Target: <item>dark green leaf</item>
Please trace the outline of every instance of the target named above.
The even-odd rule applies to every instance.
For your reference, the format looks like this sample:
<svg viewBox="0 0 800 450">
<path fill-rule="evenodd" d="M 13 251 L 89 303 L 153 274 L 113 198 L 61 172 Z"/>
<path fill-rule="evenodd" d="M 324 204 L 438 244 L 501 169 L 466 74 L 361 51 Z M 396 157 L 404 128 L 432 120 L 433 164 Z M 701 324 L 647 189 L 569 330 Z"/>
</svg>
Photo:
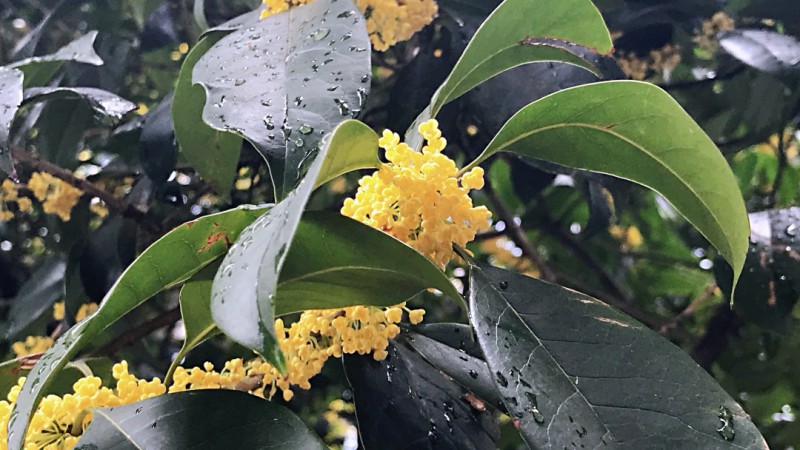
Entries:
<svg viewBox="0 0 800 450">
<path fill-rule="evenodd" d="M 44 104 L 36 121 L 37 134 L 35 139 L 37 151 L 41 157 L 62 167 L 69 170 L 74 170 L 79 163 L 76 156 L 84 141 L 84 132 L 93 125 L 93 111 L 85 101 L 75 98 L 51 101 Z"/>
<path fill-rule="evenodd" d="M 53 346 L 45 352 L 32 371 L 37 374 L 28 378 L 12 414 L 19 418 L 9 423 L 9 449 L 20 449 L 28 421 L 45 390 L 53 383 L 61 369 L 82 349 L 89 344 L 98 344 L 95 339 L 120 318 L 158 292 L 188 279 L 195 273 L 224 254 L 231 242 L 235 241 L 243 228 L 264 212 L 264 208 L 241 207 L 201 218 L 184 224 L 168 233 L 148 248 L 128 267 L 108 293 L 98 309 L 92 316 L 73 327 L 57 340 Z"/>
<path fill-rule="evenodd" d="M 405 338 L 409 345 L 421 355 L 432 365 L 447 375 L 485 401 L 497 407 L 502 406 L 502 400 L 498 391 L 494 384 L 492 375 L 482 357 L 471 355 L 461 348 L 452 346 L 421 334 L 413 333 L 407 333 Z M 457 337 L 463 338 L 462 342 L 471 339 L 471 335 L 463 336 L 460 331 L 452 334 Z M 467 332 L 471 333 L 470 327 L 465 327 Z M 460 330 L 460 328 L 455 328 L 450 331 Z M 435 324 L 439 325 L 452 325 L 450 324 Z"/>
<path fill-rule="evenodd" d="M 351 140 L 363 134 L 363 124 L 354 120 L 348 120 L 339 125 L 327 135 L 319 152 L 310 153 L 303 165 L 307 167 L 305 175 L 296 188 L 284 199 L 246 228 L 226 256 L 214 280 L 212 291 L 212 316 L 220 329 L 233 340 L 257 351 L 281 372 L 285 370 L 284 359 L 274 335 L 275 299 L 280 274 L 305 207 L 328 156 L 349 150 Z"/>
<path fill-rule="evenodd" d="M 3 67 L 0 67 L 0 171 L 10 174 L 15 173 L 11 157 L 9 142 L 9 134 L 11 125 L 23 98 L 23 74 L 20 70 Z"/>
<path fill-rule="evenodd" d="M 261 20 L 257 10 L 218 28 L 222 30 L 234 29 L 200 58 L 193 71 L 193 82 L 203 84 L 207 96 L 202 119 L 216 129 L 234 132 L 249 140 L 267 160 L 277 199 L 284 199 L 302 175 L 301 164 L 320 144 L 321 137 L 342 121 L 358 114 L 366 99 L 370 69 L 370 45 L 363 17 L 352 0 L 319 0 Z"/>
<path fill-rule="evenodd" d="M 681 350 L 649 329 L 598 300 L 570 290 L 506 270 L 473 266 L 470 271 L 470 295 L 471 321 L 509 413 L 520 420 L 520 430 L 528 443 L 537 448 L 586 445 L 590 449 L 605 444 L 634 448 L 701 448 L 705 449 L 766 448 L 766 443 L 741 407 L 700 367 Z"/>
<path fill-rule="evenodd" d="M 93 110 L 99 118 L 110 120 L 112 124 L 121 120 L 124 115 L 136 109 L 136 105 L 110 92 L 95 88 L 69 87 L 45 87 L 43 88 L 30 88 L 25 90 L 23 105 L 37 102 L 61 99 L 80 99 L 86 102 Z"/>
<path fill-rule="evenodd" d="M 145 118 L 139 141 L 140 160 L 145 173 L 156 183 L 166 182 L 175 167 L 177 160 L 177 146 L 171 112 L 173 104 L 173 94 L 168 94 Z"/>
<path fill-rule="evenodd" d="M 398 343 L 389 343 L 387 359 L 377 362 L 369 355 L 345 355 L 344 362 L 347 377 L 352 387 L 361 439 L 366 450 L 424 449 L 428 448 L 440 450 L 453 449 L 463 450 L 495 448 L 500 434 L 491 412 L 474 409 L 462 397 L 467 393 L 451 380 L 425 361 L 420 355 Z"/>
<path fill-rule="evenodd" d="M 6 321 L 3 325 L 4 331 L 2 336 L 6 339 L 13 339 L 30 324 L 51 310 L 53 303 L 64 298 L 65 291 L 64 278 L 66 267 L 65 260 L 55 258 L 48 260 L 32 274 L 30 278 L 20 289 L 17 295 L 12 301 Z"/>
<path fill-rule="evenodd" d="M 358 305 L 392 306 L 405 301 L 428 288 L 436 288 L 455 299 L 461 298 L 445 274 L 425 257 L 400 241 L 380 231 L 337 213 L 323 212 L 309 212 L 304 215 L 280 273 L 274 307 L 276 316 L 309 309 L 327 309 Z"/>
<path fill-rule="evenodd" d="M 94 43 L 97 36 L 97 31 L 91 31 L 63 47 L 53 54 L 42 56 L 28 58 L 17 62 L 10 66 L 21 70 L 25 75 L 25 87 L 28 88 L 47 84 L 58 69 L 67 61 L 89 64 L 99 66 L 105 62 L 96 54 L 94 47 Z"/>
<path fill-rule="evenodd" d="M 651 84 L 628 81 L 611 81 L 580 86 L 557 92 L 528 105 L 511 118 L 482 153 L 468 168 L 503 150 L 571 167 L 604 173 L 633 181 L 655 190 L 663 196 L 717 248 L 734 269 L 734 284 L 740 274 L 747 250 L 749 229 L 744 202 L 738 194 L 738 185 L 725 160 L 711 140 L 668 94 Z"/>
<path fill-rule="evenodd" d="M 173 449 L 214 450 L 226 448 L 261 450 L 293 449 L 324 450 L 328 449 L 303 422 L 289 410 L 276 404 L 243 392 L 227 390 L 200 390 L 163 395 L 131 404 L 116 407 L 94 409 L 92 422 L 76 445 L 75 450 L 108 449 Z"/>
<path fill-rule="evenodd" d="M 234 134 L 213 129 L 202 120 L 202 113 L 205 102 L 205 90 L 200 86 L 192 85 L 192 71 L 199 58 L 220 39 L 225 35 L 221 33 L 214 33 L 208 35 L 192 48 L 182 65 L 176 85 L 172 113 L 176 136 L 182 153 L 203 178 L 217 184 L 220 194 L 227 196 L 233 183 L 241 149 L 242 139 Z"/>
<path fill-rule="evenodd" d="M 182 320 L 185 328 L 185 337 L 181 350 L 176 354 L 165 378 L 165 385 L 170 383 L 174 372 L 189 352 L 195 347 L 207 339 L 219 333 L 211 315 L 211 288 L 214 276 L 220 265 L 212 263 L 199 272 L 182 286 L 179 299 Z"/>
</svg>

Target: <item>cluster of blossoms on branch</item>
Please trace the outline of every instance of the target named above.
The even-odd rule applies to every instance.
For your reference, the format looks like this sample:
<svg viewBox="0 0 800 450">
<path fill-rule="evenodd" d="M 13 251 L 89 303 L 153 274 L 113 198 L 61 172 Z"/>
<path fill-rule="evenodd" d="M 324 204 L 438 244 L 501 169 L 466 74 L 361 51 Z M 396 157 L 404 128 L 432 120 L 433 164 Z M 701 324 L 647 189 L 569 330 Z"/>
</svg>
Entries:
<svg viewBox="0 0 800 450">
<path fill-rule="evenodd" d="M 438 6 L 434 0 L 356 0 L 356 4 L 366 18 L 366 27 L 374 50 L 384 51 L 398 42 L 407 40 L 431 22 L 438 13 Z M 314 0 L 262 0 L 268 6 L 262 13 L 262 18 L 284 11 L 290 7 L 308 3 Z"/>
<path fill-rule="evenodd" d="M 327 359 L 345 354 L 371 354 L 376 361 L 386 359 L 389 341 L 400 333 L 399 324 L 406 313 L 411 324 L 420 324 L 425 313 L 423 309 L 410 309 L 403 303 L 392 307 L 357 306 L 335 309 L 306 311 L 287 328 L 282 319 L 275 320 L 276 337 L 287 362 L 287 373 L 283 375 L 260 357 L 247 361 L 235 359 L 226 362 L 222 370 L 216 371 L 211 363 L 191 368 L 177 367 L 170 382 L 140 379 L 129 373 L 127 362 L 123 361 L 113 366 L 114 387 L 104 387 L 100 377 L 90 376 L 82 378 L 73 385 L 73 392 L 60 396 L 51 394 L 42 400 L 31 422 L 26 438 L 25 450 L 68 450 L 73 448 L 92 419 L 92 408 L 118 406 L 169 393 L 200 389 L 232 389 L 244 391 L 269 400 L 280 391 L 283 399 L 288 402 L 294 395 L 294 388 L 311 389 L 311 378 L 320 373 Z M 361 179 L 355 198 L 346 200 L 341 213 L 392 235 L 416 249 L 442 268 L 454 257 L 453 245 L 464 246 L 474 238 L 476 232 L 488 228 L 491 214 L 484 206 L 473 207 L 469 192 L 483 187 L 483 171 L 479 167 L 461 175 L 454 161 L 441 153 L 447 145 L 434 119 L 421 125 L 418 132 L 428 141 L 420 153 L 400 142 L 398 134 L 386 131 L 378 144 L 386 151 L 387 162 L 376 172 Z M 10 413 L 24 383 L 24 376 L 0 404 L 0 450 L 6 449 L 6 429 Z M 19 343 L 18 354 L 50 345 L 53 340 Z M 55 306 L 56 320 L 64 319 L 63 303 Z"/>
<path fill-rule="evenodd" d="M 71 217 L 71 211 L 83 194 L 81 190 L 48 173 L 42 172 L 33 172 L 26 186 L 35 199 L 42 203 L 43 212 L 56 215 L 63 221 L 69 221 Z M 10 221 L 14 216 L 14 209 L 20 213 L 27 213 L 32 210 L 33 204 L 30 198 L 20 195 L 18 186 L 7 178 L 0 186 L 0 221 Z"/>
</svg>

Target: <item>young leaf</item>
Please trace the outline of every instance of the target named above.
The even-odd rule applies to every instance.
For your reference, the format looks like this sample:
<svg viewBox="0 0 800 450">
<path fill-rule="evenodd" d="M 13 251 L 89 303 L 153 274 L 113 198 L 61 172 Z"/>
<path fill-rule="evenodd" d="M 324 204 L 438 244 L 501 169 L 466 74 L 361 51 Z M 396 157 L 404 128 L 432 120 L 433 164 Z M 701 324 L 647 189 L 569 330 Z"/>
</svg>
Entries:
<svg viewBox="0 0 800 450">
<path fill-rule="evenodd" d="M 155 294 L 187 279 L 205 266 L 218 258 L 227 250 L 229 243 L 235 241 L 242 229 L 264 212 L 264 208 L 241 207 L 216 214 L 209 215 L 182 225 L 168 233 L 143 252 L 123 273 L 105 297 L 97 311 L 89 318 L 74 326 L 63 335 L 43 354 L 31 371 L 37 375 L 28 377 L 12 413 L 16 420 L 10 420 L 8 439 L 10 450 L 21 450 L 27 424 L 44 392 L 53 383 L 59 372 L 79 351 L 94 340 L 120 318 Z"/>
<path fill-rule="evenodd" d="M 49 55 L 28 58 L 14 63 L 9 66 L 20 70 L 25 74 L 24 88 L 46 85 L 63 63 L 69 61 L 99 66 L 105 63 L 94 50 L 94 45 L 98 32 L 93 30 L 64 46 L 54 53 Z"/>
<path fill-rule="evenodd" d="M 214 276 L 219 267 L 219 263 L 212 263 L 196 274 L 182 286 L 179 297 L 181 316 L 185 329 L 185 336 L 183 344 L 180 350 L 175 356 L 165 377 L 165 384 L 170 385 L 174 372 L 185 357 L 192 349 L 207 339 L 220 333 L 211 316 L 211 287 Z"/>
<path fill-rule="evenodd" d="M 176 84 L 172 110 L 172 114 L 176 137 L 182 153 L 203 178 L 216 184 L 221 194 L 227 196 L 233 183 L 240 155 L 242 140 L 238 135 L 212 128 L 202 120 L 202 113 L 205 102 L 205 90 L 200 86 L 192 85 L 192 72 L 197 62 L 224 34 L 219 32 L 206 35 L 192 48 L 183 63 Z"/>
<path fill-rule="evenodd" d="M 605 444 L 636 448 L 701 448 L 705 449 L 768 448 L 747 414 L 710 376 L 680 349 L 651 330 L 600 301 L 576 292 L 510 271 L 484 266 L 472 266 L 470 270 L 469 297 L 472 323 L 499 391 L 510 414 L 519 419 L 522 436 L 534 448 L 571 445 L 592 448 Z"/>
<path fill-rule="evenodd" d="M 274 335 L 275 299 L 280 274 L 296 232 L 302 214 L 326 159 L 330 155 L 349 150 L 351 139 L 361 135 L 364 127 L 354 119 L 342 123 L 326 136 L 319 152 L 311 152 L 302 165 L 306 167 L 305 175 L 295 189 L 284 199 L 246 228 L 227 254 L 214 280 L 212 288 L 212 317 L 219 328 L 233 340 L 260 353 L 269 362 L 280 371 L 285 370 L 283 357 Z"/>
<path fill-rule="evenodd" d="M 301 419 L 284 407 L 243 392 L 228 390 L 199 390 L 162 395 L 127 405 L 93 410 L 93 420 L 75 447 L 79 449 L 180 449 L 213 450 L 225 448 L 258 449 L 294 448 L 298 449 L 323 450 L 327 449 L 315 433 L 306 426 Z"/>
<path fill-rule="evenodd" d="M 483 152 L 465 171 L 499 151 L 510 151 L 528 157 L 627 179 L 650 188 L 663 196 L 716 247 L 734 269 L 734 285 L 741 271 L 748 246 L 749 227 L 744 203 L 739 193 L 737 182 L 726 161 L 712 141 L 681 107 L 665 92 L 652 84 L 629 81 L 609 81 L 575 87 L 554 93 L 530 104 L 509 119 Z"/>
<path fill-rule="evenodd" d="M 281 315 L 309 309 L 325 309 L 359 305 L 391 306 L 405 301 L 427 288 L 436 288 L 455 299 L 461 298 L 445 274 L 429 260 L 405 244 L 387 234 L 337 213 L 323 212 L 308 212 L 303 216 L 279 277 L 275 302 L 275 315 Z"/>
<path fill-rule="evenodd" d="M 433 448 L 439 450 L 456 449 L 460 450 L 496 448 L 499 437 L 499 430 L 491 412 L 474 409 L 462 397 L 467 393 L 413 351 L 398 343 L 389 343 L 387 359 L 377 362 L 369 355 L 344 355 L 344 365 L 348 380 L 352 386 L 360 437 L 365 449 L 398 450 L 402 449 Z"/>
<path fill-rule="evenodd" d="M 15 174 L 9 144 L 9 134 L 12 123 L 18 109 L 23 98 L 23 73 L 16 69 L 4 67 L 0 67 L 0 171 L 9 174 Z"/>
<path fill-rule="evenodd" d="M 303 174 L 301 168 L 303 161 L 319 147 L 322 136 L 344 120 L 357 115 L 366 99 L 370 70 L 370 45 L 363 17 L 352 0 L 318 0 L 260 20 L 258 11 L 254 11 L 214 30 L 234 30 L 218 42 L 201 57 L 193 71 L 193 81 L 202 85 L 207 93 L 202 119 L 215 129 L 231 131 L 249 140 L 267 160 L 277 199 L 284 199 Z"/>
<path fill-rule="evenodd" d="M 506 0 L 485 20 L 472 39 L 449 76 L 439 89 L 432 100 L 432 116 L 436 115 L 443 105 L 497 74 L 516 66 L 537 61 L 560 61 L 572 63 L 594 72 L 593 66 L 566 48 L 561 41 L 565 41 L 593 49 L 601 53 L 609 53 L 613 49 L 610 36 L 600 13 L 590 0 L 543 1 L 539 0 Z"/>
<path fill-rule="evenodd" d="M 339 176 L 359 169 L 378 168 L 381 163 L 378 157 L 378 136 L 370 127 L 361 122 L 355 122 L 350 127 L 349 148 L 328 154 L 325 160 L 315 183 L 316 188 Z"/>
</svg>

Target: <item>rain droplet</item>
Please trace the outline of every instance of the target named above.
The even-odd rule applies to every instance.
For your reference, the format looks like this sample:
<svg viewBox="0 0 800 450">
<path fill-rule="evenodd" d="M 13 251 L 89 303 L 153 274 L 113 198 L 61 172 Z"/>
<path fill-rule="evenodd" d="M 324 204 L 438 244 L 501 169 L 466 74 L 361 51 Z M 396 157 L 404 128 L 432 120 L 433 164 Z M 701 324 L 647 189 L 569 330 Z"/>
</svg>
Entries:
<svg viewBox="0 0 800 450">
<path fill-rule="evenodd" d="M 301 96 L 299 96 L 295 98 L 294 102 L 295 106 L 300 106 L 303 101 L 303 97 Z"/>
<path fill-rule="evenodd" d="M 320 28 L 320 29 L 313 33 L 310 37 L 315 41 L 319 41 L 323 39 L 329 35 L 330 31 L 329 29 L 325 28 Z"/>
<path fill-rule="evenodd" d="M 496 378 L 499 384 L 503 387 L 507 387 L 508 385 L 508 381 L 507 379 L 501 372 L 497 371 L 496 374 Z"/>
<path fill-rule="evenodd" d="M 797 233 L 797 225 L 795 224 L 790 224 L 785 230 L 786 235 L 790 236 L 791 237 L 795 237 Z"/>
<path fill-rule="evenodd" d="M 369 80 L 369 74 L 366 74 L 362 76 L 360 81 L 363 83 L 367 83 Z"/>
<path fill-rule="evenodd" d="M 720 428 L 716 430 L 726 441 L 733 441 L 735 434 L 733 416 L 731 412 L 728 408 L 724 406 L 720 406 L 718 416 L 721 426 Z"/>
<path fill-rule="evenodd" d="M 263 119 L 265 125 L 268 130 L 272 130 L 276 127 L 275 126 L 271 118 L 271 116 L 265 116 Z"/>
<path fill-rule="evenodd" d="M 341 13 L 337 15 L 337 18 L 345 18 L 350 17 L 353 13 L 353 11 L 351 9 L 350 11 L 346 11 Z"/>
<path fill-rule="evenodd" d="M 234 82 L 234 86 L 240 86 L 246 83 L 246 80 L 244 79 L 236 79 Z"/>
<path fill-rule="evenodd" d="M 478 377 L 478 373 L 474 370 L 469 370 L 469 376 L 474 379 L 477 379 Z"/>
<path fill-rule="evenodd" d="M 506 290 L 508 287 L 508 282 L 506 281 L 500 281 L 498 284 L 499 288 L 502 290 Z"/>
<path fill-rule="evenodd" d="M 304 145 L 304 140 L 301 138 L 297 138 L 295 141 L 295 145 L 298 147 L 303 147 Z"/>
<path fill-rule="evenodd" d="M 315 129 L 307 124 L 302 124 L 298 130 L 301 134 L 306 135 L 311 134 L 314 130 Z"/>
<path fill-rule="evenodd" d="M 366 89 L 364 88 L 358 88 L 356 92 L 358 97 L 358 103 L 359 107 L 363 107 L 367 97 Z"/>
</svg>

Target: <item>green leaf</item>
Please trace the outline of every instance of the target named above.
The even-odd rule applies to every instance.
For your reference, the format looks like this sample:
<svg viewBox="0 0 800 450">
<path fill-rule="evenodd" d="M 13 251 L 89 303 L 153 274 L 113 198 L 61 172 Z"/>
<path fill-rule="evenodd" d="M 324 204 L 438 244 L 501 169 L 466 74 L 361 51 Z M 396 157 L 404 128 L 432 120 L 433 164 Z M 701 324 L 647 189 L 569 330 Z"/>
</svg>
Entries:
<svg viewBox="0 0 800 450">
<path fill-rule="evenodd" d="M 339 151 L 329 153 L 325 160 L 315 183 L 316 188 L 339 176 L 360 169 L 379 168 L 381 163 L 378 157 L 378 135 L 368 126 L 360 122 L 355 122 L 350 128 L 349 148 L 343 148 Z"/>
<path fill-rule="evenodd" d="M 600 13 L 590 0 L 571 0 L 553 1 L 531 0 L 506 0 L 485 20 L 472 39 L 449 76 L 439 89 L 432 100 L 432 116 L 436 115 L 444 104 L 455 99 L 484 81 L 506 70 L 523 64 L 540 61 L 562 61 L 578 65 L 594 72 L 593 66 L 569 50 L 563 41 L 591 48 L 600 53 L 610 53 L 613 49 L 611 38 Z"/>
<path fill-rule="evenodd" d="M 163 395 L 123 406 L 94 409 L 91 423 L 77 444 L 75 449 L 176 449 L 213 450 L 225 448 L 235 448 L 259 450 L 290 448 L 316 450 L 328 450 L 316 434 L 307 427 L 300 418 L 284 407 L 243 392 L 228 390 L 200 390 Z"/>
<path fill-rule="evenodd" d="M 460 349 L 418 333 L 407 333 L 406 340 L 410 346 L 425 358 L 428 362 L 485 401 L 495 406 L 502 405 L 502 401 L 499 393 L 493 382 L 493 378 L 484 360 Z M 463 339 L 471 339 L 471 329 L 465 327 L 468 334 L 459 336 Z M 455 328 L 451 331 L 460 329 Z"/>
<path fill-rule="evenodd" d="M 55 302 L 63 299 L 65 292 L 65 278 L 66 264 L 64 260 L 58 258 L 54 258 L 47 261 L 31 275 L 30 279 L 21 287 L 16 297 L 12 301 L 6 320 L 3 324 L 3 338 L 8 340 L 16 337 L 32 323 L 50 311 Z"/>
<path fill-rule="evenodd" d="M 58 69 L 67 61 L 89 64 L 96 66 L 101 66 L 104 62 L 95 51 L 94 46 L 98 31 L 91 31 L 53 53 L 49 55 L 28 58 L 14 63 L 9 66 L 21 70 L 25 75 L 24 88 L 46 85 Z"/>
<path fill-rule="evenodd" d="M 362 133 L 363 127 L 356 120 L 348 120 L 339 125 L 327 135 L 318 154 L 312 153 L 306 162 L 308 168 L 304 177 L 297 187 L 284 199 L 246 228 L 226 256 L 214 280 L 212 291 L 212 316 L 220 329 L 233 340 L 260 353 L 269 362 L 280 371 L 285 371 L 283 356 L 274 335 L 275 297 L 281 271 L 304 209 L 327 157 L 349 149 L 351 138 Z"/>
<path fill-rule="evenodd" d="M 174 372 L 188 353 L 195 347 L 207 339 L 219 333 L 211 315 L 211 287 L 214 276 L 220 265 L 211 263 L 199 272 L 182 286 L 179 297 L 181 315 L 185 330 L 185 337 L 182 347 L 173 360 L 165 377 L 165 384 L 170 385 Z"/>
<path fill-rule="evenodd" d="M 9 143 L 9 134 L 12 123 L 23 97 L 23 73 L 16 69 L 4 67 L 0 67 L 0 171 L 10 174 L 15 174 Z"/>
<path fill-rule="evenodd" d="M 394 237 L 337 213 L 325 212 L 308 212 L 303 217 L 297 229 L 293 243 L 280 273 L 274 306 L 276 316 L 309 309 L 327 309 L 358 305 L 390 306 L 402 303 L 427 288 L 436 288 L 455 299 L 462 299 L 445 274 L 428 259 Z"/>
<path fill-rule="evenodd" d="M 345 355 L 343 359 L 347 378 L 352 387 L 360 438 L 365 449 L 398 450 L 418 449 L 455 450 L 479 450 L 496 448 L 500 435 L 498 427 L 491 411 L 474 409 L 464 399 L 465 391 L 401 342 L 390 342 L 387 359 L 376 362 L 371 355 Z"/>
<path fill-rule="evenodd" d="M 241 151 L 242 138 L 234 134 L 212 128 L 203 121 L 202 113 L 205 102 L 205 90 L 200 86 L 192 85 L 192 71 L 200 57 L 219 40 L 223 37 L 224 33 L 212 33 L 204 37 L 191 49 L 182 66 L 176 84 L 172 113 L 176 137 L 181 151 L 188 161 L 204 179 L 216 183 L 220 193 L 224 196 L 228 195 L 232 186 Z"/>
<path fill-rule="evenodd" d="M 100 377 L 106 385 L 111 382 L 111 369 L 114 362 L 105 358 L 90 358 L 76 361 L 67 365 L 60 373 L 58 379 L 43 392 L 44 395 L 61 395 L 74 393 L 73 386 L 76 381 L 88 375 Z M 13 386 L 17 385 L 19 378 L 29 376 L 30 371 L 40 354 L 36 354 L 17 358 L 0 363 L 0 392 L 5 400 L 7 394 Z"/>
<path fill-rule="evenodd" d="M 214 30 L 234 30 L 218 42 L 200 58 L 193 71 L 193 81 L 202 85 L 207 92 L 203 119 L 215 129 L 231 131 L 249 140 L 267 160 L 277 199 L 284 199 L 302 175 L 303 161 L 320 146 L 321 137 L 347 118 L 356 116 L 363 106 L 369 86 L 370 62 L 370 45 L 363 17 L 352 0 L 318 0 L 260 20 L 258 9 Z"/>
<path fill-rule="evenodd" d="M 520 420 L 520 432 L 534 449 L 584 445 L 590 449 L 605 444 L 636 448 L 701 448 L 705 449 L 768 448 L 747 414 L 708 374 L 680 349 L 651 330 L 600 301 L 576 292 L 510 271 L 486 266 L 473 266 L 470 270 L 470 293 L 471 322 L 509 414 Z"/>
<path fill-rule="evenodd" d="M 465 171 L 500 151 L 510 151 L 528 157 L 576 168 L 603 173 L 630 180 L 650 188 L 662 195 L 717 248 L 734 269 L 734 286 L 741 272 L 748 246 L 749 226 L 744 203 L 739 193 L 737 183 L 727 163 L 711 140 L 681 107 L 665 92 L 652 84 L 629 81 L 611 81 L 580 86 L 557 92 L 531 103 L 509 119 L 483 152 Z"/>
<path fill-rule="evenodd" d="M 28 377 L 12 413 L 15 419 L 9 422 L 9 450 L 21 449 L 28 422 L 46 389 L 52 384 L 68 361 L 88 344 L 97 344 L 96 339 L 117 320 L 157 293 L 186 280 L 206 265 L 223 255 L 231 241 L 235 241 L 244 227 L 264 212 L 265 208 L 242 207 L 203 217 L 184 224 L 169 232 L 144 251 L 123 273 L 102 301 L 98 310 L 89 318 L 77 324 L 60 337 L 43 355 L 32 370 L 37 375 Z"/>
<path fill-rule="evenodd" d="M 129 113 L 137 108 L 135 104 L 112 93 L 101 89 L 81 87 L 44 87 L 42 88 L 29 88 L 24 91 L 24 99 L 21 105 L 26 105 L 35 102 L 62 99 L 79 99 L 85 101 L 87 105 L 91 107 L 97 117 L 109 120 L 112 124 L 121 120 L 125 114 Z"/>
</svg>

